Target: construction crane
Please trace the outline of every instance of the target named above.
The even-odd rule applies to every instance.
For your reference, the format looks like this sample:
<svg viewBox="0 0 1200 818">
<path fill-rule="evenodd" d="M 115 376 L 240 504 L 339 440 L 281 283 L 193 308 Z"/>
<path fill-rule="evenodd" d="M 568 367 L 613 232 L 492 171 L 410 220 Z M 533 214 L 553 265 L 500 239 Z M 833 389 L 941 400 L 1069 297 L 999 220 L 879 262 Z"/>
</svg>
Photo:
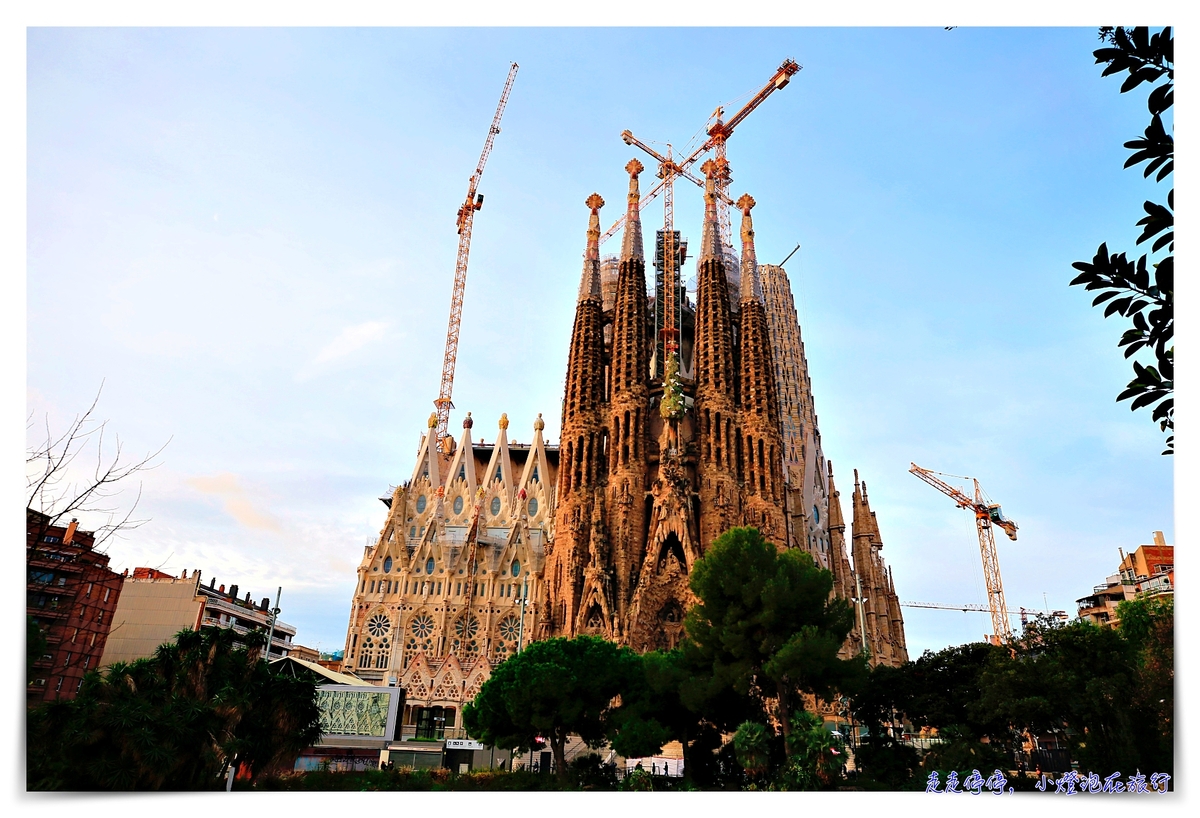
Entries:
<svg viewBox="0 0 1200 818">
<path fill-rule="evenodd" d="M 701 186 L 705 183 L 689 172 L 685 166 L 674 162 L 672 154 L 672 146 L 668 142 L 666 157 L 641 141 L 627 129 L 620 134 L 625 143 L 640 148 L 659 163 L 658 176 L 662 181 L 647 195 L 650 199 L 661 190 L 664 203 L 663 256 L 664 269 L 662 314 L 664 353 L 668 354 L 677 350 L 678 318 L 674 294 L 677 288 L 675 262 L 676 252 L 673 224 L 673 190 L 675 176 L 682 176 Z M 685 162 L 690 165 L 701 154 L 698 150 Z M 615 233 L 616 225 L 611 230 Z"/>
<path fill-rule="evenodd" d="M 706 132 L 709 138 L 689 156 L 681 162 L 671 161 L 669 148 L 667 157 L 663 157 L 638 140 L 627 130 L 622 133 L 623 140 L 644 150 L 660 162 L 660 183 L 639 201 L 639 210 L 664 190 L 670 197 L 675 176 L 682 176 L 703 188 L 705 181 L 686 171 L 702 156 L 710 150 L 715 150 L 719 170 L 716 184 L 717 208 L 723 246 L 731 247 L 731 232 L 728 208 L 733 203 L 727 193 L 731 177 L 726 156 L 726 143 L 736 127 L 772 93 L 786 86 L 802 66 L 789 58 L 782 63 L 768 82 L 735 114 L 727 122 L 722 120 L 723 107 L 718 107 L 710 117 Z M 623 216 L 600 237 L 601 244 L 616 233 L 625 220 Z M 672 228 L 669 224 L 666 228 L 669 236 Z M 668 206 L 673 209 L 673 200 Z"/>
<path fill-rule="evenodd" d="M 957 605 L 936 603 L 914 602 L 899 602 L 899 604 L 904 607 L 972 612 L 990 612 L 990 606 L 972 603 Z M 1016 611 L 1007 610 L 1003 612 L 1007 617 L 1019 616 L 1023 627 L 1027 624 L 1029 615 L 1038 613 L 1038 609 L 1029 609 L 1021 607 Z M 1066 611 L 1060 610 L 1051 611 L 1043 609 L 1045 614 L 1052 619 L 1065 622 L 1069 618 Z"/>
<path fill-rule="evenodd" d="M 987 502 L 977 479 L 944 474 L 920 467 L 910 462 L 910 472 L 951 498 L 961 508 L 974 511 L 990 612 L 994 633 L 999 639 L 1007 641 L 1012 637 L 992 528 L 993 524 L 1003 529 L 1011 541 L 1016 540 L 1018 525 L 1003 516 L 1000 504 Z M 974 486 L 974 498 L 970 497 L 960 489 L 952 486 L 934 475 L 939 475 L 972 481 Z"/>
<path fill-rule="evenodd" d="M 453 407 L 452 394 L 461 318 L 474 213 L 482 207 L 484 196 L 477 193 L 477 188 L 493 145 L 494 138 L 501 131 L 499 126 L 519 66 L 514 62 L 511 66 L 475 172 L 470 178 L 468 191 L 464 202 L 457 212 L 457 228 L 459 240 L 446 343 L 438 398 L 434 401 L 437 420 L 434 438 L 441 446 L 448 434 L 449 413 Z"/>
</svg>

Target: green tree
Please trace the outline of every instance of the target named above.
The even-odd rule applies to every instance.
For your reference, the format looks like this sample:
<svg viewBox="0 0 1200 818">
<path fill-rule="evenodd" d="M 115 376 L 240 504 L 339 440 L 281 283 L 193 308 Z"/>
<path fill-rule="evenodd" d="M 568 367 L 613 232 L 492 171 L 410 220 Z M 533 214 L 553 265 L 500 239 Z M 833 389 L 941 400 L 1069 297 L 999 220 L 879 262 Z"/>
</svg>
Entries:
<svg viewBox="0 0 1200 818">
<path fill-rule="evenodd" d="M 787 738 L 789 762 L 784 777 L 784 783 L 791 788 L 806 790 L 827 789 L 840 780 L 847 756 L 844 743 L 829 731 L 824 729 L 821 719 L 809 712 L 802 710 L 792 715 L 792 727 Z"/>
<path fill-rule="evenodd" d="M 572 639 L 556 638 L 535 642 L 497 666 L 474 700 L 464 707 L 464 725 L 471 736 L 494 746 L 529 750 L 542 738 L 550 745 L 558 775 L 566 777 L 565 746 L 568 735 L 575 734 L 593 749 L 604 743 L 614 723 L 620 697 L 644 684 L 640 658 L 633 651 L 596 637 L 580 636 Z"/>
<path fill-rule="evenodd" d="M 1135 721 L 1135 730 L 1138 734 L 1137 742 L 1149 756 L 1145 766 L 1164 772 L 1173 773 L 1174 672 L 1173 661 L 1174 632 L 1173 597 L 1158 597 L 1123 601 L 1118 606 L 1119 630 L 1134 652 L 1135 670 L 1134 696 L 1131 703 L 1136 712 L 1148 715 Z"/>
<path fill-rule="evenodd" d="M 1039 732 L 1056 732 L 1066 740 L 1082 770 L 1108 774 L 1115 770 L 1151 769 L 1156 761 L 1152 747 L 1147 747 L 1137 726 L 1139 719 L 1153 720 L 1150 714 L 1140 713 L 1135 706 L 1137 678 L 1136 647 L 1118 631 L 1078 620 L 1062 627 L 1043 621 L 1029 625 L 1013 656 L 994 654 L 981 675 L 980 716 L 1001 719 L 1016 727 Z"/>
<path fill-rule="evenodd" d="M 30 789 L 111 790 L 202 790 L 220 787 L 220 775 L 234 760 L 255 775 L 289 765 L 298 753 L 320 737 L 315 683 L 278 675 L 259 656 L 266 637 L 258 632 L 243 637 L 246 647 L 235 646 L 236 633 L 227 629 L 205 628 L 178 633 L 175 643 L 160 646 L 153 657 L 88 673 L 75 700 L 51 702 L 30 712 L 28 722 L 28 782 Z"/>
<path fill-rule="evenodd" d="M 767 773 L 770 765 L 770 745 L 771 733 L 764 725 L 748 721 L 741 724 L 733 736 L 732 741 L 738 762 L 746 773 L 752 778 L 757 780 Z"/>
<path fill-rule="evenodd" d="M 837 654 L 853 625 L 853 613 L 847 601 L 832 596 L 832 574 L 816 566 L 811 556 L 797 549 L 780 552 L 754 528 L 734 528 L 720 535 L 694 567 L 689 585 L 700 601 L 689 610 L 685 622 L 688 638 L 684 643 L 685 658 L 692 666 L 705 669 L 705 676 L 687 691 L 693 701 L 714 699 L 723 689 L 759 702 L 773 700 L 785 736 L 790 734 L 792 715 L 803 692 L 829 700 L 835 691 L 854 689 L 866 675 L 865 660 L 841 660 Z"/>
<path fill-rule="evenodd" d="M 1164 203 L 1144 201 L 1145 216 L 1136 224 L 1144 229 L 1136 242 L 1138 246 L 1154 238 L 1150 254 L 1142 254 L 1136 262 L 1127 258 L 1125 253 L 1112 254 L 1103 242 L 1092 261 L 1072 264 L 1080 273 L 1070 285 L 1085 285 L 1086 290 L 1101 290 L 1092 302 L 1094 307 L 1106 302 L 1105 318 L 1115 313 L 1132 320 L 1133 327 L 1125 331 L 1118 345 L 1127 359 L 1142 349 L 1152 350 L 1157 366 L 1132 361 L 1135 377 L 1117 397 L 1117 402 L 1132 399 L 1131 410 L 1153 405 L 1152 417 L 1162 431 L 1173 430 L 1173 186 Z M 1148 28 L 1102 27 L 1099 35 L 1107 45 L 1093 52 L 1097 64 L 1106 64 L 1102 76 L 1128 72 L 1119 92 L 1126 93 L 1147 82 L 1152 87 L 1147 100 L 1151 120 L 1142 137 L 1124 143 L 1133 153 L 1124 164 L 1126 168 L 1145 163 L 1144 178 L 1154 174 L 1158 183 L 1173 174 L 1173 137 L 1161 119 L 1173 106 L 1173 37 L 1170 27 L 1152 35 Z M 1164 454 L 1173 454 L 1173 435 L 1169 435 Z M 1165 249 L 1169 251 L 1155 260 L 1148 260 Z"/>
</svg>

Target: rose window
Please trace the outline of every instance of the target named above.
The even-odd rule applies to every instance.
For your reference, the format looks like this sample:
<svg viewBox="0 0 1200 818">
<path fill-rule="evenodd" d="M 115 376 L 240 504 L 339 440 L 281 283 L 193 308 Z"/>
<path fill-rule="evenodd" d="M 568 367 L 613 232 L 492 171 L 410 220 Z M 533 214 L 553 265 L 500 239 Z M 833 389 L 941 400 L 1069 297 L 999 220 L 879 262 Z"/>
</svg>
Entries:
<svg viewBox="0 0 1200 818">
<path fill-rule="evenodd" d="M 413 619 L 411 626 L 412 633 L 418 638 L 423 639 L 431 635 L 434 628 L 434 623 L 432 617 L 427 614 L 423 614 Z"/>
<path fill-rule="evenodd" d="M 472 638 L 477 634 L 479 627 L 478 620 L 473 616 L 466 616 L 456 621 L 455 626 L 455 632 L 457 636 L 468 639 Z"/>
<path fill-rule="evenodd" d="M 518 618 L 510 615 L 503 620 L 499 626 L 499 631 L 502 639 L 509 641 L 516 641 L 520 633 L 520 627 Z"/>
<path fill-rule="evenodd" d="M 367 621 L 367 630 L 373 636 L 378 638 L 386 635 L 390 629 L 390 622 L 386 615 L 382 614 L 375 614 Z"/>
</svg>

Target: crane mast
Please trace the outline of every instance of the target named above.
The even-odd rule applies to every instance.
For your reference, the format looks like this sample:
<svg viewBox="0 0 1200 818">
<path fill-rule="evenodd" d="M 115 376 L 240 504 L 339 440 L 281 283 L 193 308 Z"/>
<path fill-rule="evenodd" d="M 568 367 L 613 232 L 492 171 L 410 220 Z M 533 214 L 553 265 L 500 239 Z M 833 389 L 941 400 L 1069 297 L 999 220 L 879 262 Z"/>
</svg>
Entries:
<svg viewBox="0 0 1200 818">
<path fill-rule="evenodd" d="M 519 66 L 514 62 L 511 66 L 474 174 L 470 177 L 467 195 L 457 214 L 457 227 L 459 239 L 445 350 L 438 398 L 434 401 L 437 421 L 434 438 L 440 445 L 448 433 L 449 412 L 453 407 L 452 393 L 470 246 L 474 213 L 482 207 L 483 196 L 476 192 L 496 135 L 501 131 L 499 125 Z"/>
<path fill-rule="evenodd" d="M 1017 540 L 1017 524 L 1004 518 L 999 503 L 987 503 L 977 479 L 971 478 L 974 488 L 974 498 L 937 477 L 938 473 L 910 463 L 910 472 L 952 499 L 958 507 L 974 512 L 990 613 L 995 635 L 1002 640 L 1010 640 L 1012 635 L 992 528 L 993 523 L 1002 528 L 1011 540 Z"/>
</svg>

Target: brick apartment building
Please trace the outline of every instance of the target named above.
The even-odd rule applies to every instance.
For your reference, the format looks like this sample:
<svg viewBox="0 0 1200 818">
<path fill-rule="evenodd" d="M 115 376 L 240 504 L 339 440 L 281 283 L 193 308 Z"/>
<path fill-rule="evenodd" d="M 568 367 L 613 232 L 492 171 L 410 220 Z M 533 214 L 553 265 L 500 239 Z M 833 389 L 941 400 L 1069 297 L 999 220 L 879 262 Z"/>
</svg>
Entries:
<svg viewBox="0 0 1200 818">
<path fill-rule="evenodd" d="M 48 646 L 35 663 L 27 682 L 27 704 L 32 706 L 47 701 L 73 698 L 81 685 L 84 673 L 100 665 L 122 588 L 123 576 L 108 569 L 109 556 L 94 550 L 95 542 L 94 532 L 81 531 L 74 519 L 65 527 L 51 524 L 51 516 L 27 508 L 27 613 L 42 631 Z"/>
<path fill-rule="evenodd" d="M 1162 531 L 1154 531 L 1154 543 L 1139 545 L 1136 550 L 1127 554 L 1120 548 L 1121 561 L 1118 572 L 1107 577 L 1104 585 L 1095 585 L 1092 593 L 1077 600 L 1079 618 L 1104 627 L 1117 627 L 1120 621 L 1115 610 L 1122 601 L 1142 598 L 1174 596 L 1173 545 L 1167 544 Z"/>
</svg>

